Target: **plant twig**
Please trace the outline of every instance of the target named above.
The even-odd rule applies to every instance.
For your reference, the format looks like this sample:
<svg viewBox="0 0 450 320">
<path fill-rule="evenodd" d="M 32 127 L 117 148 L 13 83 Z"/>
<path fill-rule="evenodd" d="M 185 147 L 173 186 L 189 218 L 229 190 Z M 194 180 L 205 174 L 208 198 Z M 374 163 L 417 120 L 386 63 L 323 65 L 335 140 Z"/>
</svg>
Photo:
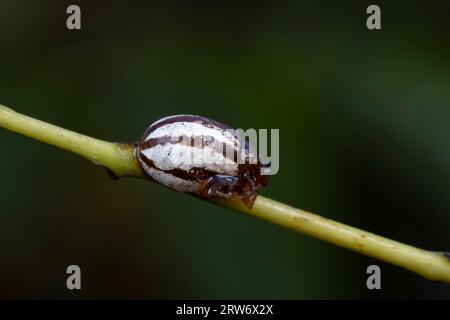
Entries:
<svg viewBox="0 0 450 320">
<path fill-rule="evenodd" d="M 117 177 L 126 176 L 132 176 L 145 177 L 140 169 L 134 156 L 134 147 L 131 145 L 107 142 L 74 132 L 27 116 L 16 112 L 11 109 L 4 106 L 0 105 L 0 126 L 29 137 L 55 146 L 77 154 L 90 160 L 96 164 L 105 167 L 114 173 Z"/>
<path fill-rule="evenodd" d="M 431 280 L 450 283 L 450 257 L 444 253 L 424 250 L 373 234 L 287 205 L 259 195 L 253 207 L 249 209 L 239 201 L 224 199 L 214 200 L 218 204 L 246 214 L 334 244 L 353 251 L 385 261 L 416 273 Z M 13 110 L 0 105 L 0 126 L 32 138 L 54 145 L 58 147 L 78 154 L 111 171 L 118 177 L 124 176 L 145 178 L 135 158 L 133 145 L 129 145 L 103 141 L 67 130 L 15 112 Z"/>
</svg>

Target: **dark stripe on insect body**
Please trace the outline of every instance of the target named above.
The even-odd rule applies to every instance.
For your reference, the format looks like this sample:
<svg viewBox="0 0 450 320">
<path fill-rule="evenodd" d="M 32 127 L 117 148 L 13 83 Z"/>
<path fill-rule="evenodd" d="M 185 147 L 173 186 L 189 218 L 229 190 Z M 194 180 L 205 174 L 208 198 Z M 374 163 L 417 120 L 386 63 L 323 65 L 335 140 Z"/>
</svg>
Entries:
<svg viewBox="0 0 450 320">
<path fill-rule="evenodd" d="M 233 130 L 223 131 L 232 128 L 213 120 L 198 116 L 190 115 L 179 115 L 165 118 L 152 124 L 143 137 L 140 144 L 142 150 L 147 150 L 159 145 L 163 146 L 168 144 L 179 145 L 201 149 L 207 153 L 209 148 L 211 151 L 221 155 L 225 159 L 229 160 L 235 163 L 239 161 L 239 165 L 247 163 L 252 159 L 251 164 L 258 164 L 257 155 L 250 151 L 249 145 L 247 140 L 241 141 Z M 199 155 L 197 150 L 192 149 L 192 155 L 200 160 L 200 164 L 211 164 L 213 162 L 205 163 L 211 155 L 203 153 Z M 202 131 L 201 126 L 216 133 L 216 137 L 208 135 L 202 135 Z M 185 135 L 170 135 L 172 129 L 179 134 L 184 130 L 190 134 L 189 136 Z M 183 128 L 189 123 L 193 123 L 200 128 L 190 127 Z M 159 137 L 157 132 L 159 128 L 163 129 L 158 134 L 166 134 Z M 244 145 L 244 150 L 240 149 L 242 142 Z M 215 164 L 223 163 L 221 159 L 220 162 L 215 162 Z M 215 127 L 215 125 L 219 126 L 222 128 Z M 198 129 L 198 135 L 195 134 Z M 166 156 L 171 156 L 170 153 Z M 242 154 L 245 157 L 241 158 Z M 164 128 L 166 126 L 170 127 Z"/>
<path fill-rule="evenodd" d="M 208 128 L 212 128 L 216 127 L 224 130 L 232 128 L 229 126 L 217 121 L 200 116 L 194 115 L 180 115 L 168 117 L 156 122 L 149 127 L 145 133 L 144 138 L 149 133 L 165 125 L 180 122 L 195 122 L 199 123 Z"/>
<path fill-rule="evenodd" d="M 149 127 L 143 137 L 144 141 L 152 136 L 155 138 L 155 132 L 161 131 L 157 129 L 162 129 L 164 133 L 164 128 L 166 125 L 165 131 L 169 131 L 170 136 L 170 129 L 179 131 L 185 129 L 188 133 L 190 130 L 190 136 L 210 136 L 206 132 L 214 133 L 213 135 L 220 140 L 223 140 L 237 147 L 238 140 L 232 128 L 216 121 L 205 118 L 204 117 L 188 115 L 184 115 L 169 117 L 165 120 L 164 119 L 156 122 Z M 188 124 L 195 125 L 194 127 L 187 126 Z M 202 133 L 202 128 L 207 131 Z"/>
<path fill-rule="evenodd" d="M 176 144 L 180 144 L 192 147 L 198 149 L 203 149 L 204 153 L 209 151 L 204 149 L 209 149 L 212 151 L 221 152 L 223 157 L 235 162 L 237 161 L 238 152 L 235 146 L 231 146 L 225 142 L 217 141 L 214 137 L 210 136 L 191 137 L 183 136 L 174 137 L 172 136 L 163 136 L 165 137 L 152 138 L 141 142 L 141 150 L 152 148 L 159 145 L 163 146 L 169 144 L 175 145 Z M 192 150 L 192 152 L 196 152 L 196 150 Z"/>
<path fill-rule="evenodd" d="M 157 167 L 152 160 L 149 159 L 142 154 L 141 155 L 140 160 L 146 164 L 149 167 L 164 173 L 169 174 L 175 177 L 183 179 L 183 180 L 196 181 L 200 182 L 206 180 L 215 175 L 219 173 L 214 171 L 213 171 L 202 168 L 195 167 L 188 171 L 180 169 L 174 169 L 164 170 Z"/>
</svg>

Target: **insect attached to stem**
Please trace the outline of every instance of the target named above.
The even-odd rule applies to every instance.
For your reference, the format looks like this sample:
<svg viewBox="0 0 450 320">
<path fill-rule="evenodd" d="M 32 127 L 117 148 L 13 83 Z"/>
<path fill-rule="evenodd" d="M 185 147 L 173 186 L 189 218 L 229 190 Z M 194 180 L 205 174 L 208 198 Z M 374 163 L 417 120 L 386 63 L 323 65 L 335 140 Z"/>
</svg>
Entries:
<svg viewBox="0 0 450 320">
<path fill-rule="evenodd" d="M 136 154 L 142 169 L 147 175 L 165 186 L 178 191 L 191 193 L 204 198 L 211 198 L 216 197 L 241 199 L 247 207 L 251 208 L 257 196 L 257 189 L 268 186 L 268 176 L 261 175 L 262 165 L 252 147 L 249 143 L 242 143 L 237 135 L 232 133 L 232 129 L 228 126 L 219 122 L 204 117 L 192 115 L 177 115 L 164 118 L 153 123 L 147 130 L 137 146 Z M 245 161 L 237 161 L 242 154 Z"/>
</svg>

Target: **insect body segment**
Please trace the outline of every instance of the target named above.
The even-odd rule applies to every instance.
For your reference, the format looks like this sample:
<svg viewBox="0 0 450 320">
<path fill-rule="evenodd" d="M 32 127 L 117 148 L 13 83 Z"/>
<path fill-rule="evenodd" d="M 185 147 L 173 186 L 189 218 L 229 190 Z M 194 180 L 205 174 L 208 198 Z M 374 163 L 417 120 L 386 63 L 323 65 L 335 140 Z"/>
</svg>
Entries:
<svg viewBox="0 0 450 320">
<path fill-rule="evenodd" d="M 237 161 L 237 156 L 241 150 L 239 140 L 230 127 L 219 122 L 204 117 L 192 115 L 175 115 L 156 121 L 148 128 L 137 147 L 137 156 L 141 167 L 147 175 L 165 186 L 178 191 L 192 193 L 204 198 L 221 197 L 242 199 L 245 204 L 251 208 L 257 196 L 257 189 L 268 184 L 268 177 L 260 175 L 261 164 L 257 161 L 250 163 L 241 163 Z M 246 145 L 246 158 L 251 159 L 256 157 Z"/>
</svg>

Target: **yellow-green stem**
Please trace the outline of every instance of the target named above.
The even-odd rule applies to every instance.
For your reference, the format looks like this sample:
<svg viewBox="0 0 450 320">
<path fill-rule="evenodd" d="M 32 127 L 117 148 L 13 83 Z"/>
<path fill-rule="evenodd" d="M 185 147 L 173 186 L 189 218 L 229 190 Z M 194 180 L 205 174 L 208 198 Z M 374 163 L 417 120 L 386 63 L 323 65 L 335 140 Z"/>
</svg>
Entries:
<svg viewBox="0 0 450 320">
<path fill-rule="evenodd" d="M 215 200 L 218 204 L 249 215 L 308 235 L 354 251 L 398 266 L 416 273 L 430 280 L 450 283 L 450 259 L 440 252 L 434 252 L 421 249 L 373 234 L 287 205 L 264 197 L 259 195 L 252 209 L 248 209 L 239 201 L 223 199 Z M 103 141 L 67 130 L 15 112 L 10 109 L 0 105 L 0 126 L 24 135 L 56 146 L 82 156 L 112 171 L 116 176 L 145 177 L 140 168 L 135 157 L 133 145 L 129 145 Z"/>
<path fill-rule="evenodd" d="M 96 164 L 109 169 L 118 177 L 125 176 L 144 176 L 141 171 L 134 156 L 134 146 L 126 144 L 113 143 L 97 139 L 68 130 L 27 116 L 16 112 L 11 109 L 4 106 L 0 105 L 0 126 L 29 137 L 55 146 L 77 154 L 90 160 Z"/>
</svg>

